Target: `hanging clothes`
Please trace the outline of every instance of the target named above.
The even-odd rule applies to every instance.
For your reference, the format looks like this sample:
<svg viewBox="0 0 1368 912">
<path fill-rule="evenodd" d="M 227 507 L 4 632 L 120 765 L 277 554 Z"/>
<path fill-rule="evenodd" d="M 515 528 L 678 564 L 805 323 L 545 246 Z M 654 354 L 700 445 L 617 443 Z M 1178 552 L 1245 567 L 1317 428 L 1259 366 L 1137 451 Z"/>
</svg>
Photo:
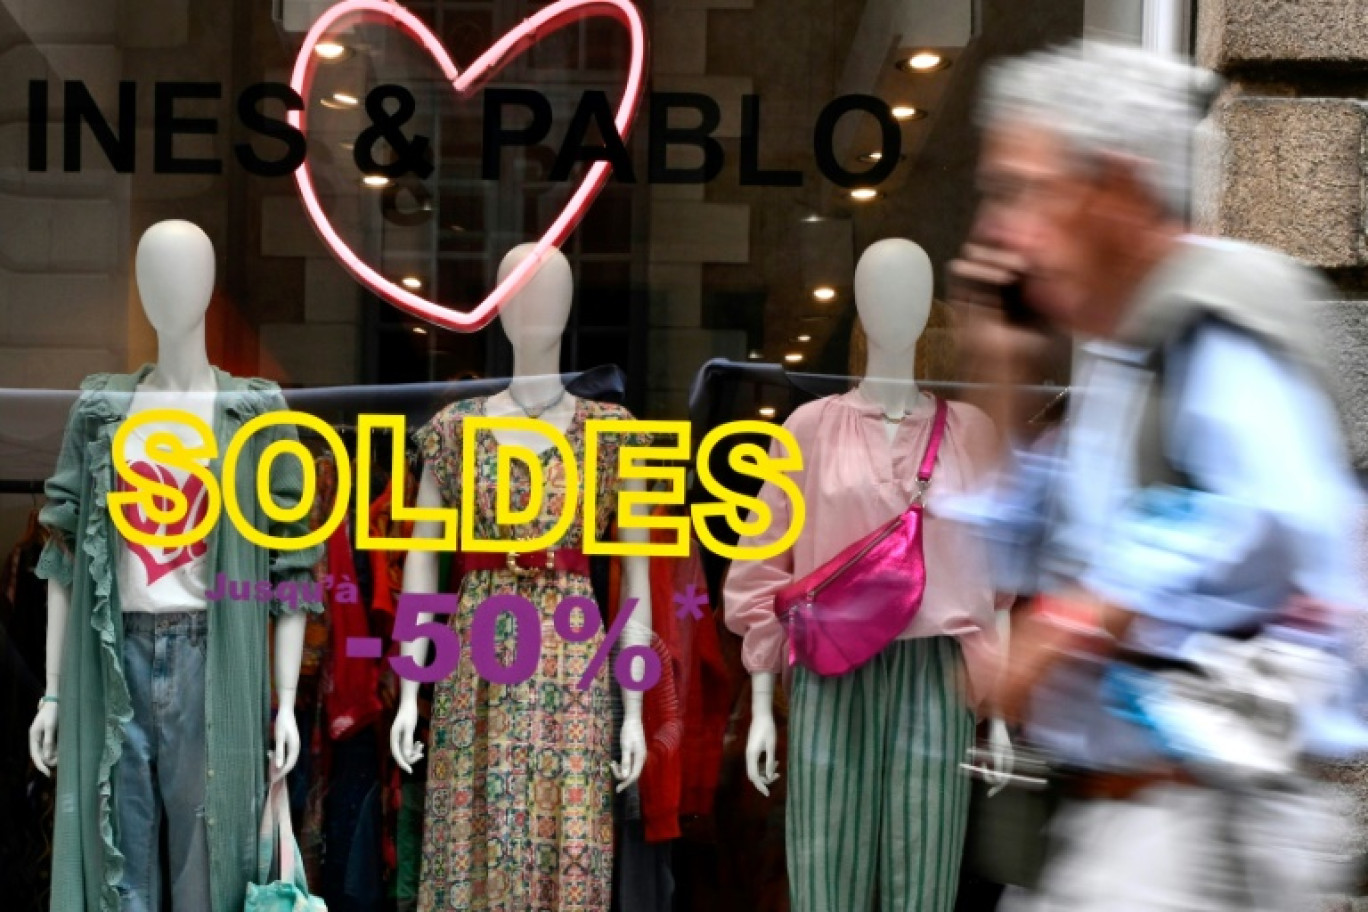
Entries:
<svg viewBox="0 0 1368 912">
<path fill-rule="evenodd" d="M 344 740 L 362 731 L 380 718 L 382 708 L 378 694 L 379 666 L 376 660 L 349 657 L 348 650 L 351 641 L 369 639 L 371 633 L 368 615 L 362 603 L 357 582 L 348 522 L 344 520 L 327 539 L 328 571 L 324 591 L 331 627 L 331 673 L 326 694 L 329 736 L 335 740 Z"/>
<path fill-rule="evenodd" d="M 704 616 L 681 632 L 679 649 L 687 658 L 683 699 L 684 735 L 680 750 L 680 764 L 683 772 L 679 813 L 685 818 L 712 814 L 721 775 L 724 739 L 737 687 L 726 669 L 717 628 L 722 613 L 708 606 L 703 608 Z M 698 543 L 695 538 L 691 543 L 691 555 L 677 567 L 676 586 L 678 591 L 687 591 L 688 585 L 703 593 L 708 591 Z"/>
<path fill-rule="evenodd" d="M 611 713 L 607 665 L 584 691 L 577 684 L 602 640 L 602 632 L 583 644 L 564 641 L 555 634 L 551 619 L 562 598 L 594 596 L 587 576 L 574 572 L 539 572 L 518 576 L 504 569 L 466 569 L 458 609 L 449 622 L 467 644 L 474 610 L 490 595 L 515 593 L 533 602 L 543 618 L 541 663 L 529 681 L 506 687 L 481 680 L 467 655 L 453 674 L 435 685 L 419 908 L 424 912 L 461 909 L 470 912 L 606 912 L 611 902 L 612 838 Z M 495 516 L 497 453 L 492 433 L 463 440 L 463 419 L 484 414 L 485 399 L 459 401 L 441 411 L 416 435 L 424 461 L 435 476 L 446 504 L 460 506 L 463 447 L 474 446 L 476 533 L 483 538 L 499 537 Z M 598 472 L 599 512 L 587 519 L 602 533 L 621 481 L 615 474 L 619 446 L 647 446 L 644 435 L 609 435 L 601 440 L 597 466 L 583 466 L 587 421 L 630 419 L 624 408 L 577 398 L 574 416 L 564 435 L 582 471 L 574 518 L 558 549 L 579 549 L 583 534 L 583 472 Z M 534 536 L 548 531 L 566 506 L 565 467 L 553 446 L 538 455 L 545 474 L 544 509 L 523 531 Z M 528 469 L 515 461 L 511 478 L 501 492 L 516 510 L 525 509 L 531 493 Z M 512 660 L 515 626 L 507 613 L 498 621 L 496 651 L 503 663 Z"/>
<path fill-rule="evenodd" d="M 49 904 L 54 792 L 53 781 L 37 771 L 28 754 L 28 731 L 45 684 L 46 659 L 45 648 L 47 614 L 46 588 L 34 571 L 47 537 L 33 510 L 26 529 L 0 569 L 0 736 L 5 739 L 0 751 L 0 841 L 0 895 L 5 896 L 5 907 L 20 912 L 48 912 Z"/>
</svg>

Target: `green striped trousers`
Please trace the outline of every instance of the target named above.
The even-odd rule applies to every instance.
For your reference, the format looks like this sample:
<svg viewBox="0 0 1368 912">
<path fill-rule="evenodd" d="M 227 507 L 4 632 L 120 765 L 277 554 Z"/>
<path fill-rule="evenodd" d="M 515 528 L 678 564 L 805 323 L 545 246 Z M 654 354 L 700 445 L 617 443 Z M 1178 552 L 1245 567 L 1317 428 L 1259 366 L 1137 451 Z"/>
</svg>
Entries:
<svg viewBox="0 0 1368 912">
<path fill-rule="evenodd" d="M 789 714 L 789 782 L 786 815 L 787 863 L 793 912 L 948 912 L 954 905 L 968 812 L 970 781 L 959 769 L 974 736 L 974 717 L 965 700 L 965 682 L 960 647 L 951 636 L 896 641 L 866 665 L 841 677 L 822 677 L 799 666 L 794 669 Z"/>
</svg>

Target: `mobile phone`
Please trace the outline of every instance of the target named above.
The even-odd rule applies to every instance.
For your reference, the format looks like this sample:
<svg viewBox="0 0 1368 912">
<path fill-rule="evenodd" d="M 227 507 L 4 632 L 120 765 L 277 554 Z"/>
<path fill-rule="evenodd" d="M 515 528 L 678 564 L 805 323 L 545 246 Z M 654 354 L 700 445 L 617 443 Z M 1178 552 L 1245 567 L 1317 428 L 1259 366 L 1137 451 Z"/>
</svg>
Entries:
<svg viewBox="0 0 1368 912">
<path fill-rule="evenodd" d="M 1042 314 L 1029 303 L 1025 294 L 1025 283 L 1023 277 L 1018 277 L 1000 289 L 1000 297 L 1003 314 L 1008 323 L 1018 327 L 1042 330 L 1046 327 L 1046 322 Z"/>
</svg>

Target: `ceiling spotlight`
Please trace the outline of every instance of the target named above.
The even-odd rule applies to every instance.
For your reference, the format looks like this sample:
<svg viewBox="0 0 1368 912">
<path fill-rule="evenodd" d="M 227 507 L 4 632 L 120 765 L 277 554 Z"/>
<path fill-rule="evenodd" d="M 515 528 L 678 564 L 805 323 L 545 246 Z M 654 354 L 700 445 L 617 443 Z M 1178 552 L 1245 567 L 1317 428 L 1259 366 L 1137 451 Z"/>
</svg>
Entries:
<svg viewBox="0 0 1368 912">
<path fill-rule="evenodd" d="M 766 406 L 759 408 L 758 413 L 765 418 L 773 418 L 776 414 L 776 408 L 769 406 Z"/>
<path fill-rule="evenodd" d="M 899 61 L 897 66 L 905 72 L 920 74 L 936 72 L 949 66 L 949 60 L 942 54 L 932 51 L 919 51 Z"/>
<path fill-rule="evenodd" d="M 322 99 L 321 103 L 326 107 L 334 109 L 348 109 L 356 107 L 360 102 L 356 95 L 344 92 L 335 92 L 332 96 Z"/>
<path fill-rule="evenodd" d="M 805 343 L 811 341 L 811 336 L 806 334 L 796 336 L 797 341 L 801 343 Z"/>
<path fill-rule="evenodd" d="M 421 279 L 416 276 L 409 275 L 411 276 L 406 276 L 401 279 L 401 284 L 407 288 L 413 290 L 421 289 L 423 284 Z"/>
<path fill-rule="evenodd" d="M 896 120 L 903 121 L 917 120 L 926 117 L 928 112 L 924 109 L 909 105 L 896 105 L 891 108 L 891 114 Z"/>
<path fill-rule="evenodd" d="M 803 359 L 803 355 L 797 352 L 785 353 L 784 360 L 789 363 L 800 363 Z"/>
<path fill-rule="evenodd" d="M 833 287 L 827 286 L 820 286 L 813 289 L 812 296 L 817 300 L 823 302 L 828 302 L 832 300 L 836 297 L 837 293 Z"/>
<path fill-rule="evenodd" d="M 328 40 L 324 40 L 317 43 L 314 49 L 316 54 L 325 61 L 337 61 L 348 55 L 349 49 L 344 45 L 336 41 Z"/>
<path fill-rule="evenodd" d="M 748 358 L 751 360 L 761 360 L 763 357 L 763 353 L 759 350 L 751 350 L 748 354 Z"/>
<path fill-rule="evenodd" d="M 882 151 L 873 151 L 859 155 L 859 161 L 867 163 L 876 163 L 881 161 L 883 157 Z"/>
<path fill-rule="evenodd" d="M 822 216 L 816 213 L 810 213 L 801 220 L 806 223 L 818 223 L 824 220 Z"/>
<path fill-rule="evenodd" d="M 345 142 L 340 142 L 339 147 L 345 151 L 350 152 L 354 150 L 354 143 L 349 141 Z"/>
<path fill-rule="evenodd" d="M 420 326 L 415 326 L 411 328 L 415 334 L 426 335 L 429 331 L 425 328 Z"/>
<path fill-rule="evenodd" d="M 390 178 L 384 175 L 375 174 L 366 175 L 362 178 L 362 182 L 365 186 L 373 188 L 383 188 L 389 186 L 391 182 Z"/>
<path fill-rule="evenodd" d="M 880 192 L 872 188 L 857 188 L 850 191 L 849 195 L 850 199 L 859 202 L 870 202 L 880 197 Z"/>
</svg>

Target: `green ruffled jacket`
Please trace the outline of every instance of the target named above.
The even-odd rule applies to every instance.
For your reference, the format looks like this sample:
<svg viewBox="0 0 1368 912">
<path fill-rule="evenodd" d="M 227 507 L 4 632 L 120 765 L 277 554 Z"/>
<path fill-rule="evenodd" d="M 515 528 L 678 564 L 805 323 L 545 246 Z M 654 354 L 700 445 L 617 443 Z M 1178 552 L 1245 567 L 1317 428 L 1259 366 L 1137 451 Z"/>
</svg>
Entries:
<svg viewBox="0 0 1368 912">
<path fill-rule="evenodd" d="M 111 455 L 113 436 L 127 415 L 136 386 L 153 368 L 147 364 L 133 374 L 96 374 L 87 378 L 70 413 L 58 465 L 46 486 L 46 501 L 39 520 L 53 533 L 36 569 L 39 577 L 62 582 L 71 594 L 61 666 L 52 893 L 52 912 L 118 912 L 123 862 L 111 808 L 111 772 L 118 760 L 131 707 L 121 659 L 123 631 L 112 544 L 118 533 L 109 515 L 106 498 L 116 480 Z M 212 912 L 241 912 L 248 882 L 258 878 L 257 835 L 265 795 L 271 722 L 270 616 L 292 609 L 277 603 L 235 601 L 210 603 L 206 674 L 206 818 L 211 872 Z M 209 537 L 209 580 L 221 571 L 230 579 L 308 582 L 322 547 L 277 552 L 260 548 L 243 538 L 224 513 Z M 221 458 L 235 432 L 254 417 L 288 408 L 277 385 L 267 380 L 236 378 L 215 368 L 219 389 L 213 422 L 218 454 L 210 469 L 224 487 Z M 257 504 L 255 474 L 262 452 L 275 441 L 298 438 L 293 427 L 279 425 L 254 433 L 238 461 L 236 487 L 244 515 L 253 527 L 276 536 L 295 538 L 307 533 L 307 519 L 286 524 L 269 519 Z M 269 489 L 282 508 L 300 502 L 304 477 L 298 460 L 287 455 L 273 460 Z M 300 604 L 300 610 L 322 611 L 320 603 Z"/>
</svg>

